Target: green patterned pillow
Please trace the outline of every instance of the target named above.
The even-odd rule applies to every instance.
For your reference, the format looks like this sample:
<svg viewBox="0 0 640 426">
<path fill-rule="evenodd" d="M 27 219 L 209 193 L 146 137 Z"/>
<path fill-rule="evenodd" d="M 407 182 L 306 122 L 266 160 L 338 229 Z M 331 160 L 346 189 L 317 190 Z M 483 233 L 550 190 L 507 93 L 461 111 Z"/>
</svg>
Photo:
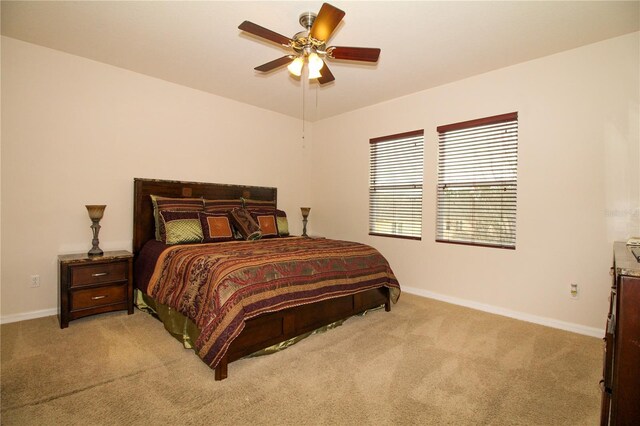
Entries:
<svg viewBox="0 0 640 426">
<path fill-rule="evenodd" d="M 288 222 L 287 217 L 285 212 L 281 210 L 276 210 L 277 224 L 279 234 L 281 237 L 288 236 L 290 235 L 288 226 Z"/>
<path fill-rule="evenodd" d="M 160 214 L 163 224 L 161 236 L 161 241 L 168 245 L 192 243 L 198 243 L 203 241 L 203 233 L 199 217 L 198 212 L 172 211 L 162 211 Z"/>
<path fill-rule="evenodd" d="M 165 211 L 203 211 L 204 205 L 202 198 L 186 198 L 164 197 L 153 195 L 149 195 L 152 201 L 155 225 L 155 238 L 159 241 L 164 241 L 161 235 L 163 232 L 163 224 L 160 217 L 160 212 Z"/>
</svg>

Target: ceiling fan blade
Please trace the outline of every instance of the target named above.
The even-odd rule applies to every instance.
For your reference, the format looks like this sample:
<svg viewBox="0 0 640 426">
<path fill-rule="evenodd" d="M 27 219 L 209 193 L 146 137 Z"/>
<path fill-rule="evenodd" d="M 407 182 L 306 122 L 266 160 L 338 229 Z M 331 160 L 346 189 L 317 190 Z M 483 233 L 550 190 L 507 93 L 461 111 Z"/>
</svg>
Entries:
<svg viewBox="0 0 640 426">
<path fill-rule="evenodd" d="M 339 59 L 370 62 L 377 62 L 381 51 L 379 48 L 343 47 L 345 46 L 336 46 L 328 49 L 330 56 L 335 59 Z"/>
<path fill-rule="evenodd" d="M 249 21 L 245 21 L 237 27 L 241 30 L 277 43 L 287 46 L 291 44 L 292 40 L 287 37 L 265 28 L 253 23 Z"/>
<path fill-rule="evenodd" d="M 345 12 L 327 3 L 324 2 L 310 30 L 310 36 L 317 40 L 327 41 L 344 16 Z"/>
<path fill-rule="evenodd" d="M 327 64 L 325 63 L 323 67 L 320 71 L 321 77 L 317 79 L 318 83 L 322 85 L 330 82 L 335 80 L 335 78 L 331 72 Z"/>
<path fill-rule="evenodd" d="M 266 63 L 254 68 L 256 70 L 262 72 L 267 72 L 280 67 L 284 65 L 288 64 L 293 61 L 293 58 L 288 55 Z"/>
</svg>

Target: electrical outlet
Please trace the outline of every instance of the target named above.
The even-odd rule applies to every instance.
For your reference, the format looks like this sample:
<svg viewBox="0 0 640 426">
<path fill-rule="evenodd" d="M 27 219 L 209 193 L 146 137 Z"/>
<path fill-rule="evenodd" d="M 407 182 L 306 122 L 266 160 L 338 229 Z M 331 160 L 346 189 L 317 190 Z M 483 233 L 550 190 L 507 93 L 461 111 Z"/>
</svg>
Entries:
<svg viewBox="0 0 640 426">
<path fill-rule="evenodd" d="M 38 275 L 31 275 L 30 278 L 30 287 L 34 288 L 36 287 L 40 287 L 40 276 Z"/>
<path fill-rule="evenodd" d="M 579 293 L 578 284 L 576 283 L 571 283 L 570 286 L 570 295 L 571 299 L 575 299 L 574 300 L 579 298 Z"/>
</svg>

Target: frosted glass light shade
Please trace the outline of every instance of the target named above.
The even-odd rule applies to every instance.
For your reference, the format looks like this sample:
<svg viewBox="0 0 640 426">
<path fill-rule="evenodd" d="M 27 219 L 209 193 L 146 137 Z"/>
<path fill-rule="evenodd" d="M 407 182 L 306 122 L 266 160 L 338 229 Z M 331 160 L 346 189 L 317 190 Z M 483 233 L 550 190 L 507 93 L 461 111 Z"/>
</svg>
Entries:
<svg viewBox="0 0 640 426">
<path fill-rule="evenodd" d="M 310 73 L 318 73 L 320 69 L 324 66 L 324 62 L 323 61 L 317 54 L 318 53 L 312 52 L 308 57 L 308 61 Z"/>
<path fill-rule="evenodd" d="M 322 77 L 319 71 L 320 70 L 312 70 L 310 67 L 309 72 L 308 80 L 309 79 L 314 79 Z"/>
<path fill-rule="evenodd" d="M 296 58 L 296 59 L 289 64 L 287 68 L 288 68 L 289 72 L 294 75 L 299 77 L 301 74 L 304 63 L 304 62 L 303 58 L 299 57 Z"/>
</svg>

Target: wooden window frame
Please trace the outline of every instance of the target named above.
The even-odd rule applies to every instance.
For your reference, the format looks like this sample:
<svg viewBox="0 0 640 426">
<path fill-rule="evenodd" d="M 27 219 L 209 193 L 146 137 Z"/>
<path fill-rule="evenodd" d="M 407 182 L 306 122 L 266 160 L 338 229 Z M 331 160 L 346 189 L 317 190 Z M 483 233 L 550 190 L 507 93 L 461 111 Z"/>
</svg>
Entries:
<svg viewBox="0 0 640 426">
<path fill-rule="evenodd" d="M 422 205 L 424 170 L 424 129 L 412 131 L 370 139 L 370 168 L 369 191 L 369 235 L 405 239 L 422 240 Z M 420 138 L 420 147 L 416 150 L 409 148 L 409 155 L 420 155 L 420 169 L 414 164 L 406 164 L 417 162 L 416 158 L 411 157 L 411 159 L 402 158 L 399 166 L 407 165 L 407 174 L 403 177 L 408 179 L 420 170 L 420 178 L 419 182 L 394 185 L 393 184 L 377 185 L 376 181 L 380 179 L 380 175 L 389 174 L 389 168 L 379 167 L 382 162 L 376 159 L 380 152 L 375 151 L 375 146 L 380 143 L 397 141 L 405 144 L 407 139 L 415 139 Z M 401 231 L 377 232 L 376 228 L 381 229 L 380 221 L 376 221 L 374 216 L 388 213 L 389 205 L 375 201 L 375 192 L 384 189 L 393 192 L 394 186 L 403 188 L 395 188 L 400 191 L 404 190 L 419 189 L 419 202 L 410 202 L 410 207 L 402 207 L 398 215 L 409 214 L 414 216 L 406 221 L 398 221 L 395 216 L 390 220 L 395 228 L 398 224 L 406 226 L 410 230 L 403 233 Z M 403 195 L 410 198 L 415 198 L 401 192 L 399 193 L 401 200 Z M 417 211 L 418 217 L 417 221 L 414 215 Z"/>
<path fill-rule="evenodd" d="M 518 113 L 514 112 L 436 127 L 439 135 L 438 160 L 438 176 L 436 210 L 436 242 L 507 249 L 515 250 L 516 246 L 517 181 Z M 484 176 L 476 177 L 470 177 L 468 182 L 448 183 L 443 181 L 447 172 L 443 170 L 445 161 L 452 161 L 443 158 L 443 142 L 446 133 L 473 129 L 491 125 L 498 125 L 515 121 L 515 142 L 508 148 L 516 153 L 508 154 L 510 164 L 515 163 L 511 166 L 504 166 L 501 172 L 511 172 L 516 176 L 513 178 L 493 181 Z M 500 223 L 509 223 L 513 231 L 503 234 L 497 233 L 493 242 L 470 241 L 470 239 L 482 240 L 484 236 L 485 241 L 491 239 L 485 234 L 471 230 L 460 231 L 460 234 L 467 234 L 471 236 L 466 240 L 459 237 L 444 238 L 444 222 L 457 213 L 463 217 L 462 222 L 477 224 L 476 212 L 477 207 L 473 205 L 467 209 L 452 205 L 444 192 L 448 186 L 468 187 L 472 189 L 480 187 L 499 186 L 505 186 L 504 190 L 512 200 L 489 205 L 490 214 L 501 213 Z M 461 174 L 473 167 L 469 165 L 469 154 L 464 154 L 465 158 L 457 164 L 448 163 L 451 170 L 457 166 L 465 170 L 456 172 Z M 490 145 L 485 142 L 480 142 L 484 145 L 479 151 L 487 150 Z M 482 202 L 490 203 L 491 195 L 484 198 L 480 197 Z M 497 242 L 506 235 L 510 243 Z M 472 220 L 464 219 L 465 214 Z M 491 142 L 499 137 L 491 137 Z M 450 141 L 448 149 L 454 145 Z M 475 171 L 469 171 L 470 175 L 474 175 Z M 502 217 L 503 212 L 507 212 L 506 217 Z M 457 209 L 463 213 L 452 212 Z"/>
</svg>

